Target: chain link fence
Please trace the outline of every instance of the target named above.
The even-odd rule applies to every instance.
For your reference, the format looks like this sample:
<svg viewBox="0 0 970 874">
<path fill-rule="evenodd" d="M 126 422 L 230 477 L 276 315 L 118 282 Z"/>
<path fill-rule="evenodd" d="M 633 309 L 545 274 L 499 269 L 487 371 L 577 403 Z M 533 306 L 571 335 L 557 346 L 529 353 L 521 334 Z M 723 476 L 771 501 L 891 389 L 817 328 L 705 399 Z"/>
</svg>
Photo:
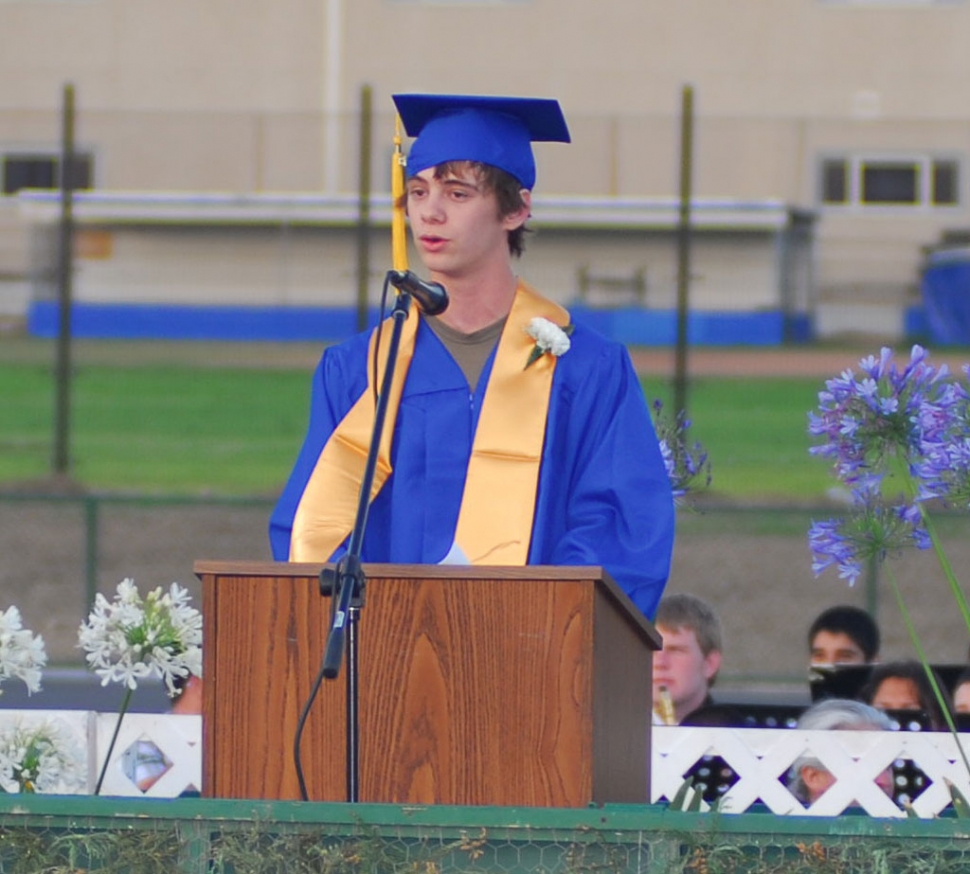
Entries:
<svg viewBox="0 0 970 874">
<path fill-rule="evenodd" d="M 27 627 L 43 635 L 52 664 L 81 665 L 76 633 L 97 591 L 111 595 L 121 580 L 130 577 L 144 590 L 180 582 L 201 605 L 201 585 L 192 568 L 197 560 L 268 561 L 271 557 L 266 533 L 272 498 L 165 497 L 85 494 L 0 494 L 0 606 L 17 604 Z M 725 659 L 714 698 L 766 688 L 766 694 L 807 697 L 807 629 L 813 618 L 826 606 L 848 602 L 874 611 L 883 632 L 882 660 L 912 657 L 912 645 L 891 595 L 877 578 L 850 588 L 833 570 L 816 580 L 812 572 L 806 532 L 812 520 L 832 516 L 833 507 L 749 506 L 698 506 L 681 510 L 668 592 L 688 591 L 708 599 L 719 612 L 725 630 Z M 894 569 L 929 657 L 935 664 L 967 661 L 968 633 L 932 554 L 913 550 L 895 560 Z M 970 567 L 970 541 L 964 536 L 965 516 L 940 517 L 936 523 L 954 567 Z"/>
</svg>

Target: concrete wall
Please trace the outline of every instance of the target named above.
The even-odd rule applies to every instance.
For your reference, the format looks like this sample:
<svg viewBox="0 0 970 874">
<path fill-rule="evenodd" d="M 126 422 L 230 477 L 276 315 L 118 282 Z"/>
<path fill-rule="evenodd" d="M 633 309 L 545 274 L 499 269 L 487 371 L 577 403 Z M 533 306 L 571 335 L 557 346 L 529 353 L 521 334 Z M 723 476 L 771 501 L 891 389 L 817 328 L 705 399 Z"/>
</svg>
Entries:
<svg viewBox="0 0 970 874">
<path fill-rule="evenodd" d="M 956 207 L 821 208 L 815 273 L 820 295 L 852 306 L 861 287 L 895 305 L 915 292 L 922 246 L 934 243 L 946 229 L 970 226 L 970 54 L 964 49 L 970 29 L 970 4 L 965 2 L 816 0 L 738 0 L 726 5 L 703 0 L 511 0 L 507 2 L 423 2 L 419 0 L 215 0 L 202 4 L 176 0 L 96 0 L 58 3 L 0 2 L 0 151 L 56 148 L 61 86 L 69 79 L 78 87 L 79 145 L 94 154 L 96 186 L 114 190 L 349 191 L 356 186 L 359 89 L 371 84 L 375 110 L 374 188 L 386 191 L 392 92 L 412 90 L 553 95 L 561 98 L 575 138 L 572 146 L 540 145 L 539 194 L 663 197 L 676 192 L 680 91 L 685 82 L 695 86 L 695 193 L 701 197 L 776 198 L 804 209 L 818 207 L 818 161 L 827 154 L 946 155 L 960 161 L 960 198 Z"/>
</svg>

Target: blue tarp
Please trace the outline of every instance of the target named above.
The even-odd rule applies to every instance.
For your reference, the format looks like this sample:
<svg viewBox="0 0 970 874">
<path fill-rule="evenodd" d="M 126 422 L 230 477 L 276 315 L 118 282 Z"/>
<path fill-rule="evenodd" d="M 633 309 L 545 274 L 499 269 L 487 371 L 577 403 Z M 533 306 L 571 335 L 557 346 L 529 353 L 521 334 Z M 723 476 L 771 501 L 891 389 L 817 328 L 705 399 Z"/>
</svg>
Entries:
<svg viewBox="0 0 970 874">
<path fill-rule="evenodd" d="M 924 266 L 921 286 L 926 322 L 930 340 L 937 345 L 970 345 L 970 248 L 942 250 L 931 253 L 927 258 Z"/>
<path fill-rule="evenodd" d="M 72 335 L 82 338 L 262 341 L 306 341 L 341 340 L 356 332 L 356 312 L 354 308 L 291 307 L 197 306 L 134 304 L 105 304 L 80 302 L 72 305 Z M 688 325 L 688 342 L 697 345 L 726 346 L 738 345 L 773 346 L 788 342 L 809 342 L 813 337 L 813 326 L 809 314 L 786 315 L 775 310 L 755 312 L 691 312 Z M 652 347 L 673 345 L 676 340 L 676 313 L 672 310 L 648 310 L 637 308 L 595 309 L 572 303 L 568 308 L 573 317 L 611 338 L 627 344 Z M 28 313 L 28 330 L 32 336 L 54 338 L 59 331 L 59 307 L 55 301 L 31 302 Z M 373 307 L 369 314 L 369 324 L 376 324 L 377 312 Z"/>
</svg>

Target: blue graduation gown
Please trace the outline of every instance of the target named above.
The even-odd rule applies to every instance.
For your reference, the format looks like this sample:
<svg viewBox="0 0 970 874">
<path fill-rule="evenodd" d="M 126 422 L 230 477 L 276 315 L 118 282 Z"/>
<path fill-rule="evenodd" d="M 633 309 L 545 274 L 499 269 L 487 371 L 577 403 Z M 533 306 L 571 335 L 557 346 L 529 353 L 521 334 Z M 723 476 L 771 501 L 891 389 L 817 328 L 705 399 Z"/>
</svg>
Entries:
<svg viewBox="0 0 970 874">
<path fill-rule="evenodd" d="M 674 513 L 671 489 L 638 378 L 625 348 L 577 324 L 569 351 L 558 359 L 553 381 L 528 564 L 603 566 L 647 617 L 652 618 L 668 577 L 674 533 Z M 494 356 L 487 363 L 474 394 L 456 362 L 431 329 L 421 321 L 391 445 L 393 473 L 371 506 L 362 551 L 364 562 L 439 563 L 452 546 L 473 439 Z M 319 455 L 331 433 L 367 387 L 368 331 L 325 351 L 313 379 L 310 422 L 306 439 L 270 521 L 271 546 L 275 560 L 288 561 L 292 524 L 296 508 Z"/>
</svg>

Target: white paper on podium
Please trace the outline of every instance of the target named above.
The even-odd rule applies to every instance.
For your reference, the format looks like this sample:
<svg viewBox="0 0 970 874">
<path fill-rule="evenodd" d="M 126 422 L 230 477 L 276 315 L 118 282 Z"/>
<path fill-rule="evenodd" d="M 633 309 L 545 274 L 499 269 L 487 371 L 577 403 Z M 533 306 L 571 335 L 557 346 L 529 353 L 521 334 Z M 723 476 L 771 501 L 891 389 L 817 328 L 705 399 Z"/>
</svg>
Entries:
<svg viewBox="0 0 970 874">
<path fill-rule="evenodd" d="M 445 557 L 439 563 L 439 565 L 470 565 L 470 562 L 458 543 L 454 541 Z"/>
</svg>

